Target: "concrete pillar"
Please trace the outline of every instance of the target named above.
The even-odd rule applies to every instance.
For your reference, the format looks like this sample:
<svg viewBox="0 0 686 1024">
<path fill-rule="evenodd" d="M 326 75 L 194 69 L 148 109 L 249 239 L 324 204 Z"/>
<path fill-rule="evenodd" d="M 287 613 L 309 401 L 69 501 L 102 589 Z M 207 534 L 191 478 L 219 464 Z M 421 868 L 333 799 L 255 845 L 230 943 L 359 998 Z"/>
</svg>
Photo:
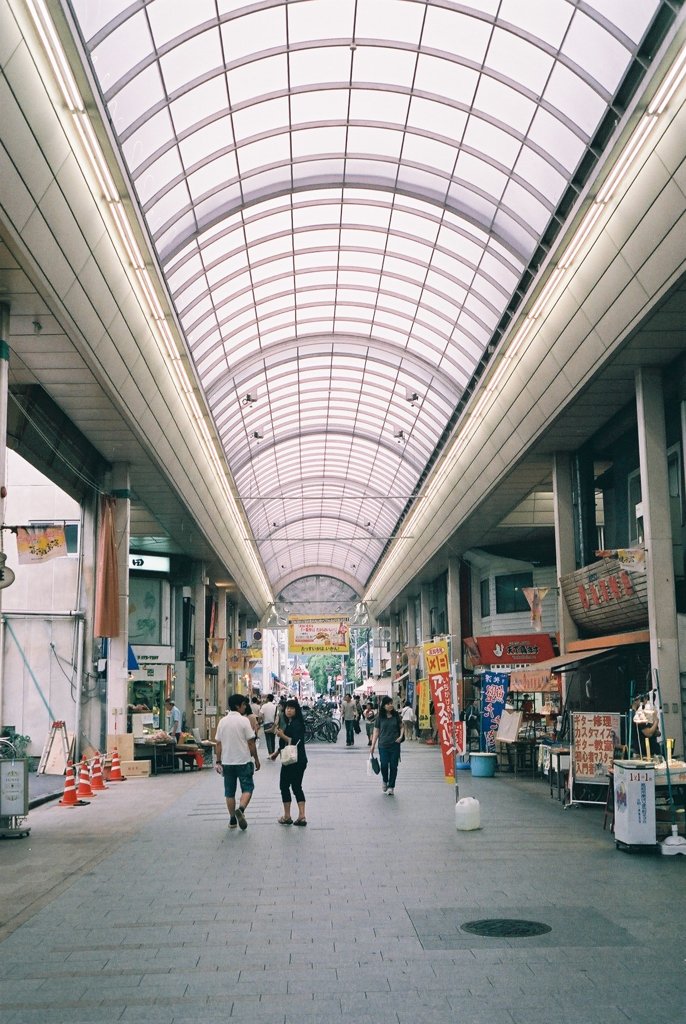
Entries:
<svg viewBox="0 0 686 1024">
<path fill-rule="evenodd" d="M 459 702 L 460 708 L 464 708 L 464 686 L 462 672 L 462 639 L 460 596 L 460 559 L 451 556 L 448 561 L 447 586 L 447 609 L 448 631 L 450 638 L 451 670 L 454 674 L 455 682 L 455 690 Z"/>
<path fill-rule="evenodd" d="M 558 582 L 558 617 L 561 653 L 565 653 L 569 642 L 578 638 L 578 629 L 569 612 L 559 585 L 560 577 L 576 570 L 574 523 L 574 507 L 572 493 L 572 484 L 571 461 L 568 453 L 556 453 L 553 458 L 553 485 L 556 563 L 556 574 Z"/>
<path fill-rule="evenodd" d="M 684 751 L 684 730 L 680 686 L 677 625 L 667 464 L 663 391 L 661 371 L 653 366 L 636 369 L 635 376 L 642 503 L 646 558 L 651 664 L 653 670 L 658 672 L 664 712 L 667 737 L 674 737 L 678 754 Z"/>
<path fill-rule="evenodd" d="M 390 652 L 392 679 L 399 669 L 400 661 L 399 641 L 398 612 L 392 611 L 390 617 Z"/>
<path fill-rule="evenodd" d="M 431 596 L 431 585 L 422 583 L 420 595 L 420 607 L 421 621 L 420 623 L 421 643 L 428 642 L 431 638 L 431 620 L 430 616 Z"/>
<path fill-rule="evenodd" d="M 130 488 L 128 463 L 114 463 L 110 475 L 110 492 L 116 499 L 114 516 L 119 582 L 119 611 L 120 627 L 119 636 L 109 638 L 107 674 L 107 733 L 126 733 L 126 713 L 128 701 L 128 626 L 129 604 L 129 574 L 128 567 L 130 532 Z"/>
<path fill-rule="evenodd" d="M 206 566 L 201 562 L 195 565 L 195 577 L 193 589 L 193 602 L 195 606 L 194 637 L 194 694 L 195 698 L 194 707 L 194 727 L 200 728 L 202 738 L 206 738 L 206 705 L 207 701 L 205 668 L 207 656 L 206 635 L 206 617 L 205 602 L 207 587 Z"/>
<path fill-rule="evenodd" d="M 407 632 L 408 634 L 407 641 L 410 646 L 416 646 L 417 642 L 416 635 L 417 631 L 415 605 L 415 601 L 413 597 L 408 599 L 407 608 Z"/>
<path fill-rule="evenodd" d="M 226 648 L 228 641 L 227 604 L 227 596 L 225 590 L 219 589 L 217 593 L 217 622 L 215 634 L 218 639 L 225 639 L 225 648 L 223 654 L 218 663 L 217 688 L 217 697 L 218 707 L 223 712 L 227 707 L 227 663 Z"/>
</svg>

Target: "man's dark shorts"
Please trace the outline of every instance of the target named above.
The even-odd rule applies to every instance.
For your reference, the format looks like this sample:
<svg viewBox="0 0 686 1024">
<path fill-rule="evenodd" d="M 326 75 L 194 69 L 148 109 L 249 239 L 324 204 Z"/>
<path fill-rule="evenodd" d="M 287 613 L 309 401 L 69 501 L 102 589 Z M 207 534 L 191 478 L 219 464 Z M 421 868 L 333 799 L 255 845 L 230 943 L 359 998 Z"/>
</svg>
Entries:
<svg viewBox="0 0 686 1024">
<path fill-rule="evenodd" d="M 223 765 L 223 774 L 225 798 L 234 799 L 236 792 L 237 782 L 240 783 L 242 793 L 252 793 L 254 789 L 253 772 L 254 774 L 254 764 L 252 760 L 244 764 L 236 765 Z"/>
</svg>

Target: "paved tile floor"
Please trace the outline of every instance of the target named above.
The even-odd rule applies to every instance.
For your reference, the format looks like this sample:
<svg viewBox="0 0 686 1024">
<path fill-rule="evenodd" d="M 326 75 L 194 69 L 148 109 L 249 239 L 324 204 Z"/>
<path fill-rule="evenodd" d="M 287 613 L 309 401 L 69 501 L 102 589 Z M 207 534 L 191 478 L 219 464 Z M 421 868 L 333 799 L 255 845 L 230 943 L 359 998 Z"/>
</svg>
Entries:
<svg viewBox="0 0 686 1024">
<path fill-rule="evenodd" d="M 602 829 L 602 808 L 562 809 L 543 782 L 508 776 L 480 780 L 460 772 L 461 795 L 475 795 L 481 803 L 482 830 L 457 833 L 454 822 L 454 790 L 443 781 L 437 750 L 407 743 L 394 799 L 383 796 L 378 779 L 366 777 L 366 746 L 349 749 L 312 744 L 306 780 L 309 827 L 279 827 L 278 767 L 268 762 L 258 774 L 247 832 L 228 831 L 220 778 L 210 771 L 127 781 L 98 796 L 89 807 L 66 809 L 49 804 L 30 812 L 31 837 L 0 842 L 0 1024 L 108 1024 L 115 1021 L 157 1024 L 251 1022 L 277 1024 L 445 1024 L 626 1024 L 681 1024 L 686 1018 L 686 858 L 616 851 L 612 837 Z M 461 926 L 473 919 L 519 917 L 548 924 L 550 931 L 535 938 L 500 939 L 468 935 Z"/>
</svg>

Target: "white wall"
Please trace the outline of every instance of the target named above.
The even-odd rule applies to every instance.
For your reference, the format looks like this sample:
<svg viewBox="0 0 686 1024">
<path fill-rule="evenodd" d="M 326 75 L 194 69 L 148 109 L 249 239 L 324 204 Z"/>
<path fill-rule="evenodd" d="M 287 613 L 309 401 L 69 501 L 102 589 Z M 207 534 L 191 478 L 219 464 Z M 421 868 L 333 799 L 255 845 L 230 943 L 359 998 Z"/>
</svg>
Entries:
<svg viewBox="0 0 686 1024">
<path fill-rule="evenodd" d="M 542 603 L 542 633 L 556 634 L 558 627 L 558 616 L 556 590 L 558 584 L 555 567 L 535 567 L 528 563 L 505 559 L 491 558 L 480 551 L 478 566 L 473 559 L 468 558 L 472 566 L 473 627 L 475 636 L 521 634 L 532 633 L 532 628 L 530 611 L 506 614 L 496 614 L 495 577 L 517 572 L 532 572 L 534 587 L 549 587 L 550 591 Z M 481 618 L 480 586 L 482 579 L 489 579 L 490 608 L 492 613 L 487 617 Z"/>
<path fill-rule="evenodd" d="M 43 564 L 18 566 L 16 536 L 5 528 L 4 543 L 8 566 L 16 573 L 16 581 L 2 592 L 2 610 L 8 621 L 4 631 L 2 707 L 0 711 L 3 726 L 12 725 L 19 733 L 31 735 L 30 754 L 37 756 L 41 753 L 53 719 L 64 720 L 72 732 L 75 720 L 76 618 L 51 617 L 52 612 L 66 612 L 79 609 L 79 558 L 74 556 L 53 559 Z M 5 521 L 7 525 L 26 525 L 35 520 L 79 522 L 81 517 L 80 505 L 55 486 L 15 453 L 7 451 L 7 494 Z M 25 611 L 46 611 L 46 616 L 28 618 L 17 614 Z"/>
</svg>

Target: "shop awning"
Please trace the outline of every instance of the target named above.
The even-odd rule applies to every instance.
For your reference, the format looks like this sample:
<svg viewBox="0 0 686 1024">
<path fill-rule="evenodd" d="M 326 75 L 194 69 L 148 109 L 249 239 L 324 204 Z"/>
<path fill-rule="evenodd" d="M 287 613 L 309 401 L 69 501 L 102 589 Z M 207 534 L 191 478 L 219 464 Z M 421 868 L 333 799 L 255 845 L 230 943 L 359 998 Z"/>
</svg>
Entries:
<svg viewBox="0 0 686 1024">
<path fill-rule="evenodd" d="M 582 662 L 594 658 L 599 658 L 613 652 L 613 648 L 602 648 L 594 650 L 564 654 L 540 663 L 528 669 L 515 670 L 510 673 L 510 679 L 509 690 L 515 692 L 558 692 L 558 685 L 552 674 L 572 669 Z"/>
</svg>

